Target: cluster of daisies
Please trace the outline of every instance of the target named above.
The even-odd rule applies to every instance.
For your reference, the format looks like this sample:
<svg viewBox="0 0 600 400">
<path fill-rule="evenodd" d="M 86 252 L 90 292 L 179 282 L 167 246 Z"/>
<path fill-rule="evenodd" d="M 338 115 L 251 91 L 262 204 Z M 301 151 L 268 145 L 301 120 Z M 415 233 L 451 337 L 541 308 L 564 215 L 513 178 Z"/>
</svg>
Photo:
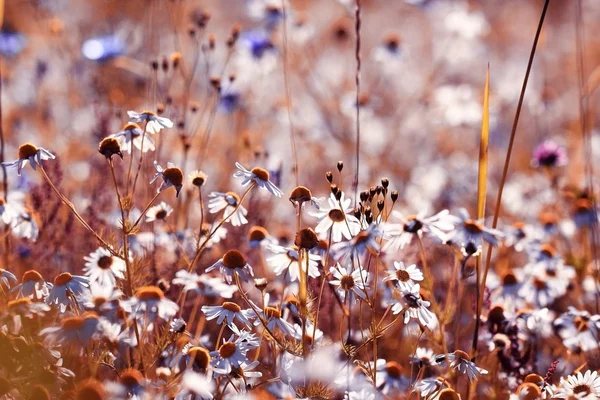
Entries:
<svg viewBox="0 0 600 400">
<path fill-rule="evenodd" d="M 328 171 L 329 196 L 316 199 L 309 188 L 298 185 L 289 195 L 296 232 L 293 242 L 272 236 L 266 228 L 256 225 L 248 229 L 246 246 L 235 236 L 236 248 L 226 248 L 227 239 L 249 224 L 249 192 L 281 198 L 284 194 L 270 179 L 270 171 L 257 166 L 249 170 L 237 162 L 234 175 L 245 192 L 209 192 L 207 208 L 213 222 L 200 225 L 200 229 L 177 230 L 168 222 L 173 209 L 167 202 L 151 205 L 162 192 L 173 186 L 178 196 L 184 184 L 182 171 L 170 163 L 164 168 L 155 162 L 156 173 L 149 182 L 162 179 L 155 196 L 140 213 L 128 213 L 121 207 L 122 219 L 115 225 L 124 232 L 123 241 L 110 245 L 79 216 L 81 224 L 96 236 L 102 245 L 81 260 L 81 276 L 66 272 L 46 277 L 34 268 L 23 272 L 20 280 L 8 269 L 0 269 L 0 287 L 3 297 L 0 343 L 2 350 L 0 390 L 7 397 L 56 396 L 72 390 L 78 398 L 174 398 L 178 399 L 257 398 L 266 393 L 275 398 L 333 398 L 343 396 L 349 399 L 403 398 L 414 392 L 427 399 L 461 399 L 468 390 L 479 398 L 491 396 L 492 381 L 502 379 L 506 392 L 495 394 L 518 399 L 590 399 L 600 397 L 600 378 L 595 370 L 584 370 L 586 359 L 599 351 L 600 315 L 590 313 L 571 297 L 581 292 L 583 301 L 592 301 L 597 293 L 594 273 L 585 265 L 578 270 L 563 258 L 556 247 L 596 223 L 582 204 L 589 199 L 581 192 L 570 201 L 579 206 L 566 218 L 544 216 L 536 224 L 516 223 L 501 230 L 487 227 L 483 219 L 473 219 L 465 209 L 408 215 L 396 210 L 399 195 L 384 177 L 379 185 L 360 192 L 355 205 Z M 129 113 L 131 120 L 124 130 L 101 141 L 99 151 L 112 164 L 112 156 L 132 152 L 132 144 L 143 154 L 155 145 L 150 136 L 173 124 L 151 112 Z M 490 269 L 483 295 L 482 316 L 460 314 L 460 296 L 479 285 L 473 263 L 480 260 L 485 247 L 502 247 L 492 263 L 523 259 L 523 264 Z M 173 253 L 183 267 L 170 276 L 146 277 L 140 260 L 155 252 Z M 17 166 L 19 175 L 27 162 L 50 182 L 42 161 L 55 158 L 49 151 L 27 143 L 19 148 L 19 160 L 5 165 Z M 476 320 L 481 324 L 474 353 L 461 338 L 459 318 Z M 19 208 L 5 201 L 1 221 L 18 233 Z M 208 176 L 197 170 L 189 177 L 200 198 Z M 406 345 L 401 353 L 386 350 L 388 338 L 398 336 Z M 558 355 L 541 351 L 550 340 L 564 349 Z M 440 263 L 430 255 L 445 250 L 454 262 Z M 559 379 L 554 376 L 558 370 L 574 374 Z M 148 232 L 143 225 L 162 223 Z M 69 202 L 56 188 L 56 193 L 68 207 Z M 144 129 L 134 124 L 144 121 Z M 343 162 L 337 164 L 341 176 Z"/>
</svg>

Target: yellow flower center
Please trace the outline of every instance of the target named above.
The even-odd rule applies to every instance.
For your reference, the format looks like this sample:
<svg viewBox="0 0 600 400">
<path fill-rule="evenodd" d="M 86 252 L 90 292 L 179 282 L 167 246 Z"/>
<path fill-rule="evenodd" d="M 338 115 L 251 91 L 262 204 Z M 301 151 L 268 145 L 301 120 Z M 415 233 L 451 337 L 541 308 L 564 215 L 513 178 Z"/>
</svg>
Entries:
<svg viewBox="0 0 600 400">
<path fill-rule="evenodd" d="M 23 283 L 33 281 L 37 282 L 42 281 L 43 281 L 43 279 L 42 275 L 38 272 L 34 270 L 28 270 L 23 274 L 22 281 Z"/>
<path fill-rule="evenodd" d="M 59 286 L 65 285 L 71 281 L 73 277 L 70 273 L 66 272 L 59 274 L 54 280 L 54 285 Z"/>
<path fill-rule="evenodd" d="M 236 313 L 240 312 L 241 310 L 240 306 L 235 303 L 231 302 L 225 302 L 222 304 L 222 308 L 229 311 Z"/>
<path fill-rule="evenodd" d="M 280 310 L 276 307 L 265 307 L 264 310 L 265 317 L 266 315 L 268 319 L 275 318 L 281 318 L 281 314 Z"/>
<path fill-rule="evenodd" d="M 334 222 L 343 222 L 345 219 L 344 213 L 339 209 L 331 209 L 328 214 L 329 218 Z"/>
<path fill-rule="evenodd" d="M 146 286 L 138 289 L 136 293 L 136 297 L 140 300 L 145 301 L 156 300 L 160 300 L 165 296 L 162 290 L 156 286 Z"/>
<path fill-rule="evenodd" d="M 269 172 L 265 169 L 258 167 L 256 167 L 251 170 L 251 171 L 257 178 L 264 181 L 268 181 L 270 177 L 270 176 Z"/>
<path fill-rule="evenodd" d="M 393 361 L 386 363 L 385 368 L 387 374 L 391 377 L 397 379 L 401 376 L 402 368 L 400 364 L 394 361 Z"/>
<path fill-rule="evenodd" d="M 237 250 L 228 250 L 223 257 L 222 262 L 224 266 L 231 269 L 242 268 L 246 265 L 246 261 L 243 255 Z"/>
<path fill-rule="evenodd" d="M 30 157 L 35 156 L 38 151 L 38 147 L 30 143 L 25 143 L 19 147 L 18 154 L 18 158 L 21 159 L 27 159 Z"/>
<path fill-rule="evenodd" d="M 223 358 L 228 358 L 232 356 L 235 352 L 236 351 L 236 347 L 234 343 L 230 342 L 225 342 L 219 349 L 219 355 Z"/>
<path fill-rule="evenodd" d="M 340 280 L 340 287 L 346 291 L 350 291 L 355 285 L 354 278 L 350 275 L 343 275 Z"/>
</svg>

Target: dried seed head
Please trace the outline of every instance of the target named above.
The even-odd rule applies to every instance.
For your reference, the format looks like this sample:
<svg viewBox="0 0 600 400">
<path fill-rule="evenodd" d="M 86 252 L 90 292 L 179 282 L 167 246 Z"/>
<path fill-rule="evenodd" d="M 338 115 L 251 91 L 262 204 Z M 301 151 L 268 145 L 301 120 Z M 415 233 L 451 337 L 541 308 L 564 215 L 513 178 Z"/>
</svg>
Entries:
<svg viewBox="0 0 600 400">
<path fill-rule="evenodd" d="M 392 202 L 396 202 L 399 196 L 399 195 L 398 191 L 392 191 L 390 196 L 392 201 Z"/>
<path fill-rule="evenodd" d="M 159 62 L 156 60 L 151 61 L 151 65 L 150 63 L 152 69 L 156 71 L 157 69 L 158 71 L 159 66 Z"/>
<path fill-rule="evenodd" d="M 361 209 L 359 208 L 354 208 L 353 213 L 353 215 L 356 217 L 354 218 L 360 219 L 362 214 Z"/>
<path fill-rule="evenodd" d="M 296 235 L 294 244 L 301 249 L 305 249 L 309 250 L 315 248 L 319 243 L 319 238 L 315 231 L 311 227 L 301 229 Z"/>
<path fill-rule="evenodd" d="M 146 301 L 156 301 L 160 300 L 164 298 L 164 293 L 159 287 L 155 286 L 145 286 L 139 288 L 136 292 L 136 296 L 139 300 Z"/>
<path fill-rule="evenodd" d="M 163 114 L 165 110 L 165 105 L 161 103 L 158 103 L 156 107 L 156 113 L 159 114 Z"/>
<path fill-rule="evenodd" d="M 105 389 L 102 383 L 94 379 L 90 378 L 82 382 L 76 390 L 75 399 L 78 400 L 103 400 L 107 398 Z"/>
<path fill-rule="evenodd" d="M 117 155 L 121 158 L 123 158 L 123 155 L 121 151 L 120 145 L 117 139 L 111 137 L 107 137 L 102 140 L 99 145 L 98 151 L 108 159 L 110 160 L 113 155 Z"/>
<path fill-rule="evenodd" d="M 266 289 L 268 282 L 265 278 L 256 278 L 254 281 L 254 285 L 258 290 L 263 291 Z"/>
<path fill-rule="evenodd" d="M 389 181 L 388 178 L 382 178 L 381 181 L 381 186 L 385 189 L 387 189 L 389 185 Z"/>
<path fill-rule="evenodd" d="M 118 381 L 123 385 L 130 388 L 131 387 L 140 386 L 143 384 L 144 380 L 143 374 L 139 370 L 131 368 L 122 372 L 122 373 Z"/>
<path fill-rule="evenodd" d="M 242 253 L 237 250 L 228 250 L 222 258 L 222 262 L 225 267 L 231 269 L 242 268 L 246 265 L 246 261 Z"/>
<path fill-rule="evenodd" d="M 208 42 L 209 46 L 208 46 L 210 50 L 214 50 L 216 45 L 216 38 L 214 34 L 210 34 L 208 38 Z"/>
<path fill-rule="evenodd" d="M 48 390 L 48 389 L 43 386 L 38 384 L 38 385 L 33 386 L 32 390 L 30 391 L 28 396 L 27 399 L 30 400 L 50 400 L 51 398 L 50 394 Z"/>
<path fill-rule="evenodd" d="M 333 182 L 333 175 L 331 171 L 327 171 L 325 175 L 327 180 L 330 184 Z"/>
<path fill-rule="evenodd" d="M 518 283 L 518 280 L 515 274 L 511 272 L 509 272 L 505 274 L 502 280 L 502 284 L 505 286 L 509 286 L 514 285 Z"/>
<path fill-rule="evenodd" d="M 163 56 L 161 66 L 162 64 L 162 70 L 165 72 L 167 72 L 169 68 L 169 59 L 168 61 L 167 57 L 164 57 Z"/>
<path fill-rule="evenodd" d="M 28 158 L 36 155 L 38 151 L 38 147 L 28 142 L 21 145 L 18 150 L 18 158 L 21 159 L 28 159 Z"/>
<path fill-rule="evenodd" d="M 174 69 L 178 68 L 179 65 L 182 58 L 182 54 L 178 52 L 175 52 L 171 54 L 171 59 L 172 65 Z"/>
<path fill-rule="evenodd" d="M 68 272 L 64 272 L 55 277 L 54 281 L 54 285 L 56 286 L 60 286 L 64 285 L 68 283 L 72 280 L 73 276 L 69 273 Z"/>
<path fill-rule="evenodd" d="M 188 354 L 198 368 L 202 370 L 206 370 L 208 368 L 211 358 L 208 350 L 202 347 L 194 346 L 188 350 Z"/>
<path fill-rule="evenodd" d="M 312 197 L 312 194 L 310 190 L 304 186 L 297 186 L 291 193 L 289 199 L 292 203 L 300 203 L 300 204 L 307 201 L 311 201 Z"/>
<path fill-rule="evenodd" d="M 377 207 L 380 213 L 384 208 L 384 202 L 383 200 L 379 200 L 377 203 Z"/>
<path fill-rule="evenodd" d="M 22 283 L 28 282 L 32 281 L 39 282 L 44 280 L 41 274 L 38 272 L 34 270 L 27 270 L 23 275 L 22 279 Z"/>
<path fill-rule="evenodd" d="M 343 290 L 348 291 L 350 291 L 355 285 L 354 278 L 350 275 L 343 275 L 340 279 L 340 286 Z"/>
<path fill-rule="evenodd" d="M 164 179 L 168 180 L 172 185 L 176 187 L 178 195 L 183 185 L 183 174 L 181 169 L 176 167 L 168 167 L 162 172 Z"/>
<path fill-rule="evenodd" d="M 439 394 L 437 398 L 439 400 L 461 400 L 461 396 L 455 391 L 453 389 L 447 388 L 439 392 Z"/>
<path fill-rule="evenodd" d="M 335 196 L 336 200 L 340 201 L 343 193 L 342 191 L 338 190 L 336 194 L 335 192 Z"/>
<path fill-rule="evenodd" d="M 331 194 L 332 192 L 335 196 L 338 193 L 339 189 L 337 185 L 335 184 L 331 184 L 330 186 Z"/>
<path fill-rule="evenodd" d="M 338 161 L 337 164 L 337 168 L 340 173 L 343 169 L 344 165 L 343 161 Z"/>
<path fill-rule="evenodd" d="M 361 203 L 362 202 L 366 202 L 369 198 L 369 192 L 367 191 L 361 191 L 359 196 L 360 196 Z"/>
<path fill-rule="evenodd" d="M 268 306 L 264 308 L 264 312 L 265 316 L 269 319 L 275 318 L 277 319 L 281 318 L 281 311 L 276 307 L 274 307 Z"/>
<path fill-rule="evenodd" d="M 396 379 L 400 378 L 403 369 L 401 365 L 397 362 L 393 361 L 386 363 L 385 368 L 387 374 L 391 377 Z"/>
</svg>

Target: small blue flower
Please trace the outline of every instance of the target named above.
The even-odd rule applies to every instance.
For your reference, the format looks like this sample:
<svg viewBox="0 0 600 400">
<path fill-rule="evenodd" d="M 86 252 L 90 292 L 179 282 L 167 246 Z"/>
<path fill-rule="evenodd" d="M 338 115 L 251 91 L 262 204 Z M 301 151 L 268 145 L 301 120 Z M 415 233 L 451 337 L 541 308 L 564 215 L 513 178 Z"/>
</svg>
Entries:
<svg viewBox="0 0 600 400">
<path fill-rule="evenodd" d="M 15 56 L 19 54 L 25 48 L 27 40 L 25 36 L 21 33 L 15 32 L 0 31 L 0 54 L 9 57 Z"/>
<path fill-rule="evenodd" d="M 121 38 L 115 35 L 107 35 L 86 40 L 82 46 L 82 54 L 91 61 L 104 62 L 121 55 L 125 52 L 125 45 Z"/>
</svg>

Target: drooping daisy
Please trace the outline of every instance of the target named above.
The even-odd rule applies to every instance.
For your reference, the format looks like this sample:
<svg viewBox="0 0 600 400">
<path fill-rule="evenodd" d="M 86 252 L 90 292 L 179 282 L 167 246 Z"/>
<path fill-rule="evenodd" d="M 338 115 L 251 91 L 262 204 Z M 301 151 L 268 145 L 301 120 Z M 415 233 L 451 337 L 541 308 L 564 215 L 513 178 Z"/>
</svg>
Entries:
<svg viewBox="0 0 600 400">
<path fill-rule="evenodd" d="M 62 318 L 60 326 L 44 328 L 40 331 L 40 335 L 45 336 L 49 342 L 65 345 L 72 345 L 77 344 L 85 346 L 94 338 L 98 336 L 99 332 L 99 319 L 98 315 L 92 312 L 87 312 L 79 316 Z"/>
<path fill-rule="evenodd" d="M 148 209 L 146 216 L 146 222 L 151 222 L 159 220 L 164 220 L 173 212 L 173 208 L 165 202 L 161 202 L 161 203 Z"/>
<path fill-rule="evenodd" d="M 13 284 L 17 282 L 17 277 L 16 279 L 15 275 L 8 271 L 0 268 L 0 286 L 3 284 L 8 290 L 11 286 L 10 280 Z"/>
<path fill-rule="evenodd" d="M 237 250 L 230 250 L 225 253 L 223 257 L 210 267 L 206 269 L 206 273 L 218 268 L 228 284 L 232 284 L 234 273 L 235 273 L 246 282 L 254 275 L 253 269 L 246 261 L 245 257 Z"/>
<path fill-rule="evenodd" d="M 41 300 L 46 298 L 49 294 L 49 290 L 52 286 L 52 283 L 46 282 L 40 273 L 34 270 L 28 270 L 23 275 L 21 283 L 11 290 L 17 292 L 17 298 L 22 297 L 27 297 L 36 300 Z"/>
<path fill-rule="evenodd" d="M 108 137 L 118 139 L 121 150 L 131 154 L 133 145 L 144 153 L 155 150 L 155 142 L 149 135 L 145 135 L 142 129 L 136 123 L 129 123 L 119 132 Z"/>
<path fill-rule="evenodd" d="M 260 187 L 268 191 L 272 194 L 277 197 L 281 197 L 283 193 L 276 185 L 269 180 L 270 176 L 269 172 L 263 168 L 257 167 L 251 169 L 253 170 L 248 170 L 242 166 L 238 161 L 235 165 L 238 170 L 232 175 L 237 178 L 243 178 L 242 185 L 243 187 L 247 186 L 252 182 L 253 182 Z"/>
<path fill-rule="evenodd" d="M 119 300 L 123 293 L 115 285 L 101 285 L 95 281 L 90 283 L 89 291 L 84 292 L 82 296 L 78 299 L 86 309 L 94 311 L 100 315 L 113 321 L 117 319 L 117 314 L 119 311 Z"/>
<path fill-rule="evenodd" d="M 327 204 L 323 204 L 318 211 L 308 213 L 318 218 L 318 224 L 314 230 L 318 233 L 327 233 L 331 228 L 332 242 L 341 242 L 342 236 L 349 240 L 355 235 L 359 233 L 361 226 L 359 220 L 352 214 L 352 210 L 350 206 L 351 202 L 351 198 L 345 198 L 342 191 L 339 202 L 333 192 L 328 199 Z"/>
<path fill-rule="evenodd" d="M 600 398 L 600 377 L 597 371 L 586 370 L 585 374 L 579 372 L 575 375 L 569 375 L 566 379 L 561 377 L 559 388 L 557 390 L 554 394 L 555 398 L 570 399 L 582 399 L 591 400 Z"/>
<path fill-rule="evenodd" d="M 100 247 L 88 256 L 83 257 L 86 263 L 83 269 L 84 275 L 88 277 L 91 282 L 96 282 L 103 286 L 115 286 L 117 278 L 124 279 L 124 273 L 126 269 L 126 264 L 124 260 L 111 254 L 108 250 L 102 247 Z"/>
<path fill-rule="evenodd" d="M 147 322 L 147 330 L 153 330 L 153 321 L 158 317 L 166 321 L 175 315 L 179 309 L 178 305 L 174 302 L 166 298 L 162 290 L 156 286 L 147 286 L 137 289 L 135 296 L 122 302 L 122 307 L 133 316 L 139 319 L 143 325 Z"/>
<path fill-rule="evenodd" d="M 167 164 L 167 168 L 163 169 L 158 163 L 157 161 L 154 161 L 154 165 L 157 172 L 155 174 L 151 180 L 150 184 L 154 183 L 161 175 L 163 180 L 157 191 L 160 192 L 167 189 L 172 186 L 174 186 L 176 190 L 178 196 L 180 192 L 183 185 L 183 174 L 180 168 L 175 167 L 173 163 L 169 162 Z"/>
<path fill-rule="evenodd" d="M 388 276 L 384 278 L 383 281 L 397 281 L 400 290 L 407 290 L 411 288 L 416 282 L 414 281 L 422 281 L 424 278 L 423 273 L 419 270 L 415 264 L 405 266 L 403 262 L 394 261 L 394 268 L 387 271 Z"/>
<path fill-rule="evenodd" d="M 294 335 L 294 329 L 292 325 L 284 319 L 281 310 L 278 306 L 274 306 L 268 305 L 268 298 L 266 295 L 265 300 L 265 305 L 263 309 L 257 313 L 262 320 L 266 321 L 266 325 L 268 329 L 272 332 L 277 328 L 286 335 Z M 256 326 L 261 325 L 261 322 L 258 318 L 254 323 Z M 258 309 L 258 306 L 253 308 Z"/>
<path fill-rule="evenodd" d="M 454 229 L 454 217 L 450 216 L 448 210 L 444 210 L 430 217 L 425 217 L 427 211 L 422 211 L 416 215 L 405 216 L 398 211 L 394 210 L 391 215 L 393 219 L 399 220 L 399 223 L 388 223 L 384 225 L 385 236 L 388 241 L 384 247 L 384 251 L 397 251 L 403 249 L 406 245 L 410 243 L 415 235 L 422 239 L 424 234 L 428 234 L 440 240 L 445 240 L 447 233 Z"/>
<path fill-rule="evenodd" d="M 275 245 L 271 245 L 267 247 L 274 255 L 268 258 L 267 259 L 267 264 L 272 268 L 274 273 L 278 276 L 286 272 L 290 282 L 294 282 L 298 280 L 301 272 L 305 274 L 306 268 L 306 258 L 303 258 L 301 268 L 298 261 L 299 255 L 297 246 L 290 247 L 286 247 Z M 308 256 L 308 275 L 313 278 L 320 276 L 320 273 L 318 269 L 318 263 L 321 259 L 319 255 L 305 252 L 304 257 Z"/>
<path fill-rule="evenodd" d="M 217 213 L 222 210 L 224 210 L 224 217 L 230 216 L 228 220 L 233 226 L 239 226 L 248 223 L 248 220 L 246 219 L 247 211 L 240 203 L 240 199 L 238 195 L 232 192 L 222 193 L 224 192 L 211 192 L 209 195 L 209 202 L 208 204 L 209 212 L 213 214 Z"/>
<path fill-rule="evenodd" d="M 38 147 L 30 143 L 25 143 L 19 147 L 18 154 L 18 160 L 10 162 L 3 162 L 2 164 L 6 167 L 17 167 L 17 171 L 18 175 L 21 175 L 21 171 L 25 165 L 29 162 L 30 166 L 35 170 L 38 165 L 42 169 L 42 160 L 46 160 L 55 159 L 54 155 L 44 148 Z"/>
<path fill-rule="evenodd" d="M 444 354 L 436 356 L 436 362 L 441 365 L 444 365 L 446 361 L 450 361 L 450 368 L 456 369 L 460 373 L 468 376 L 469 382 L 479 378 L 479 376 L 484 375 L 488 373 L 488 371 L 482 368 L 477 367 L 471 360 L 468 354 L 460 350 L 456 350 L 455 352 L 448 354 Z"/>
<path fill-rule="evenodd" d="M 251 309 L 242 310 L 240 306 L 232 302 L 223 302 L 223 304 L 219 306 L 202 306 L 201 310 L 206 314 L 206 320 L 210 320 L 217 319 L 217 324 L 221 325 L 225 320 L 229 326 L 234 324 L 234 319 L 237 319 L 249 328 L 253 327 L 250 321 L 254 316 L 255 314 Z"/>
<path fill-rule="evenodd" d="M 404 324 L 408 323 L 411 318 L 417 319 L 423 325 L 427 326 L 435 319 L 433 314 L 428 309 L 430 302 L 423 300 L 420 295 L 420 284 L 416 284 L 401 291 L 402 296 L 399 302 L 396 302 L 392 308 L 393 313 L 397 314 L 404 311 Z"/>
<path fill-rule="evenodd" d="M 348 270 L 337 263 L 335 267 L 331 267 L 330 271 L 336 279 L 329 281 L 330 285 L 337 286 L 336 290 L 342 301 L 344 301 L 347 293 L 353 293 L 364 300 L 366 297 L 366 289 L 365 285 L 368 279 L 368 272 L 359 266 L 351 274 Z M 355 298 L 357 302 L 359 298 Z"/>
<path fill-rule="evenodd" d="M 49 295 L 46 299 L 46 303 L 50 305 L 59 305 L 61 314 L 65 312 L 68 306 L 80 307 L 74 300 L 83 294 L 88 288 L 90 284 L 88 277 L 73 275 L 67 272 L 65 272 L 58 275 L 54 280 L 54 284 L 50 291 Z"/>
<path fill-rule="evenodd" d="M 493 246 L 497 246 L 504 235 L 501 231 L 485 227 L 482 220 L 472 220 L 465 208 L 458 210 L 458 218 L 456 218 L 456 229 L 448 237 L 447 242 L 455 245 L 459 247 L 464 256 L 476 256 L 481 251 L 484 240 Z"/>
<path fill-rule="evenodd" d="M 362 230 L 355 235 L 351 240 L 337 243 L 331 246 L 331 251 L 335 259 L 339 260 L 342 262 L 348 262 L 351 257 L 356 257 L 361 256 L 367 253 L 375 255 L 379 253 L 380 249 L 380 245 L 378 241 L 382 236 L 382 232 L 377 224 L 371 224 L 366 230 Z"/>
<path fill-rule="evenodd" d="M 138 123 L 141 122 L 146 122 L 146 131 L 152 134 L 158 133 L 162 128 L 173 128 L 173 122 L 167 118 L 157 116 L 155 112 L 149 111 L 144 111 L 140 113 L 133 111 L 128 111 L 127 113 L 130 119 L 130 122 Z"/>
<path fill-rule="evenodd" d="M 447 382 L 441 378 L 437 377 L 433 378 L 425 378 L 415 383 L 415 391 L 419 392 L 423 398 L 429 398 L 428 396 L 432 395 L 437 392 L 443 390 Z"/>
</svg>

